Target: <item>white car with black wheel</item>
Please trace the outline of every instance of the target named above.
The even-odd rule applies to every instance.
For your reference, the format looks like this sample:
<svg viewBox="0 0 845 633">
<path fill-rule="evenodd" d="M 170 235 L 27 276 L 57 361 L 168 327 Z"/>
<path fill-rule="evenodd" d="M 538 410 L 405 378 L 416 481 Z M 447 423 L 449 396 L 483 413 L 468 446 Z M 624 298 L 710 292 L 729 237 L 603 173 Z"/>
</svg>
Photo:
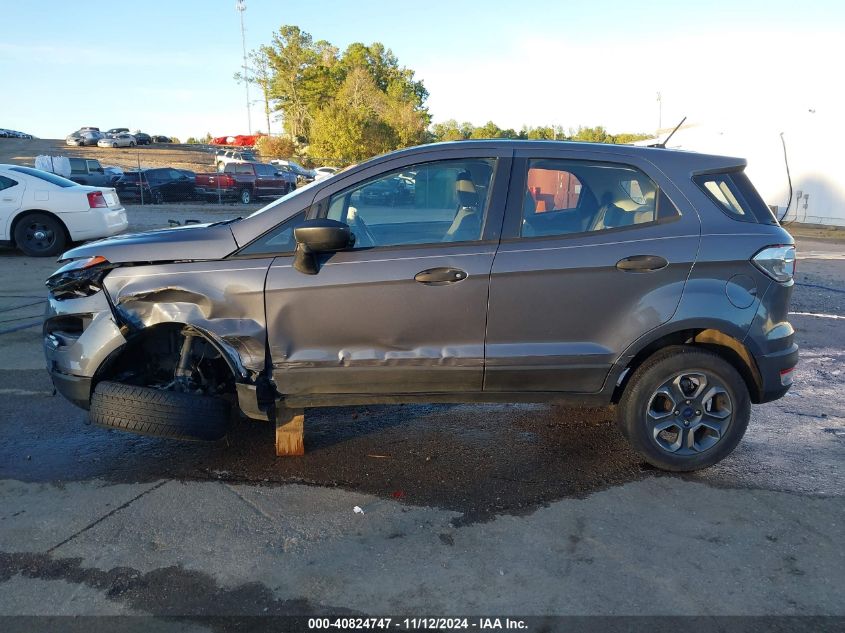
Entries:
<svg viewBox="0 0 845 633">
<path fill-rule="evenodd" d="M 115 235 L 127 229 L 128 220 L 115 189 L 81 185 L 57 175 L 29 167 L 0 163 L 0 243 L 16 247 L 29 256 L 53 256 L 64 251 L 70 243 Z"/>
<path fill-rule="evenodd" d="M 121 133 L 103 138 L 101 138 L 97 143 L 97 147 L 108 147 L 112 148 L 123 147 L 134 147 L 138 143 L 133 135 L 126 133 Z"/>
</svg>

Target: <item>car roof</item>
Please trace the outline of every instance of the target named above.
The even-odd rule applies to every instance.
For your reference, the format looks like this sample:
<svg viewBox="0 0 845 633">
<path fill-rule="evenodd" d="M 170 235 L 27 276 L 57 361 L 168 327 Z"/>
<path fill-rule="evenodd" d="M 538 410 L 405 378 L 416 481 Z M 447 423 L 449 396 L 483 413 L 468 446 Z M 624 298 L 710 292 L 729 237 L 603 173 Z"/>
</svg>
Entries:
<svg viewBox="0 0 845 633">
<path fill-rule="evenodd" d="M 685 150 L 617 144 L 595 143 L 572 141 L 499 139 L 437 142 L 394 151 L 358 164 L 369 166 L 425 150 L 434 151 L 438 149 L 479 149 L 546 150 L 563 149 L 601 154 L 605 154 L 610 157 L 639 156 L 659 166 L 671 162 L 675 168 L 706 171 L 712 169 L 745 167 L 747 161 L 742 158 L 693 152 Z"/>
</svg>

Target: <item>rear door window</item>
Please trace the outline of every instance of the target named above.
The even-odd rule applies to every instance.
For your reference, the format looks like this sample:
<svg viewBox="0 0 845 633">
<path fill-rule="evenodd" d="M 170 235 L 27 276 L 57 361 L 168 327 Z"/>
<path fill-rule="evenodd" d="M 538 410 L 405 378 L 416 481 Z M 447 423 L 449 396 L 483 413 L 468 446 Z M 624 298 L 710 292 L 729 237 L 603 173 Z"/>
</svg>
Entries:
<svg viewBox="0 0 845 633">
<path fill-rule="evenodd" d="M 658 187 L 645 173 L 629 165 L 562 159 L 533 159 L 528 162 L 526 187 L 524 192 L 521 237 L 556 236 L 606 230 L 652 223 L 658 219 Z"/>
<path fill-rule="evenodd" d="M 695 176 L 693 180 L 699 187 L 720 209 L 724 213 L 735 220 L 775 225 L 777 221 L 771 211 L 762 199 L 744 172 L 725 172 L 727 173 L 707 174 Z"/>
</svg>

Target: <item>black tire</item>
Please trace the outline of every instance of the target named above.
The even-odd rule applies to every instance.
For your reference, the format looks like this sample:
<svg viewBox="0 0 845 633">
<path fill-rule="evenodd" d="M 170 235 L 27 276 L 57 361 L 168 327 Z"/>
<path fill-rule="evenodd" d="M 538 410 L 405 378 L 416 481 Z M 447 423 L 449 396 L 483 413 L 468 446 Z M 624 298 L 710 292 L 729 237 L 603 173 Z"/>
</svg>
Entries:
<svg viewBox="0 0 845 633">
<path fill-rule="evenodd" d="M 164 198 L 162 193 L 160 190 L 156 190 L 151 193 L 152 203 L 156 205 L 164 204 Z"/>
<path fill-rule="evenodd" d="M 250 204 L 252 201 L 252 192 L 248 189 L 242 189 L 239 195 L 239 199 L 242 204 Z"/>
<path fill-rule="evenodd" d="M 53 256 L 64 251 L 67 243 L 67 237 L 64 226 L 60 220 L 50 214 L 37 212 L 31 212 L 24 215 L 16 222 L 14 233 L 15 245 L 26 255 L 36 257 Z"/>
<path fill-rule="evenodd" d="M 135 142 L 131 142 L 130 140 L 129 147 L 131 148 L 136 146 Z"/>
<path fill-rule="evenodd" d="M 91 400 L 90 413 L 91 422 L 99 426 L 151 436 L 164 437 L 183 440 L 214 441 L 221 439 L 228 433 L 231 421 L 229 402 L 220 398 L 168 391 L 107 381 L 97 383 Z"/>
<path fill-rule="evenodd" d="M 690 346 L 671 346 L 656 353 L 645 361 L 635 372 L 627 386 L 617 407 L 617 424 L 634 449 L 650 464 L 662 470 L 677 472 L 688 472 L 708 467 L 720 461 L 734 450 L 746 431 L 750 417 L 750 396 L 747 385 L 735 367 L 719 355 L 709 350 Z M 705 376 L 706 386 L 697 390 L 700 395 L 674 404 L 671 395 L 659 412 L 655 412 L 655 404 L 662 397 L 662 388 L 671 381 L 689 376 Z M 716 398 L 722 402 L 720 415 L 728 414 L 723 420 L 717 421 L 705 411 L 706 406 L 715 407 Z M 722 390 L 705 405 L 696 406 L 714 387 Z M 701 424 L 704 418 L 720 427 L 718 434 Z M 660 426 L 671 425 L 664 433 L 658 431 Z M 660 415 L 659 422 L 655 423 L 654 415 Z M 702 439 L 696 442 L 697 433 Z M 676 443 L 680 447 L 671 450 Z"/>
</svg>

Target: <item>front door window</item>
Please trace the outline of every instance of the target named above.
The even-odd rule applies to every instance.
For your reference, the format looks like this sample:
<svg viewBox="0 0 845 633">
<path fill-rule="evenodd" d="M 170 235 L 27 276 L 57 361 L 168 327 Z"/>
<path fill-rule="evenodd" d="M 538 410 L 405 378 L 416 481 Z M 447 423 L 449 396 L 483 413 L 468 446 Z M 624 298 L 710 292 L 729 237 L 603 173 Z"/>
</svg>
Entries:
<svg viewBox="0 0 845 633">
<path fill-rule="evenodd" d="M 348 223 L 356 237 L 355 248 L 363 248 L 475 241 L 480 240 L 489 199 L 495 163 L 495 159 L 464 159 L 441 161 L 410 166 L 383 175 L 333 195 L 329 202 L 328 218 Z"/>
</svg>

